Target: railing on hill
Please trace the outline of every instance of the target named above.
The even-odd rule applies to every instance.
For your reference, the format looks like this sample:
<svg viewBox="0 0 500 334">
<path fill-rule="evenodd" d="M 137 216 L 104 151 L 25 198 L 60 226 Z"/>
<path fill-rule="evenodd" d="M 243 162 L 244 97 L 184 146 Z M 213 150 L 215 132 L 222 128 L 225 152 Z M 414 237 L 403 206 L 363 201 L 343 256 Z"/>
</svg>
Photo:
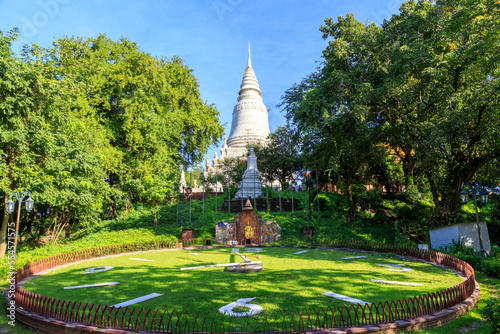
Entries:
<svg viewBox="0 0 500 334">
<path fill-rule="evenodd" d="M 414 257 L 451 267 L 464 274 L 467 278 L 462 283 L 447 289 L 419 296 L 364 305 L 354 305 L 330 308 L 284 310 L 273 314 L 261 313 L 255 316 L 241 318 L 228 316 L 217 313 L 205 314 L 201 312 L 170 310 L 165 311 L 140 309 L 134 307 L 116 308 L 109 306 L 62 300 L 28 292 L 20 287 L 16 287 L 15 306 L 39 315 L 67 322 L 78 323 L 97 327 L 139 331 L 147 331 L 155 333 L 189 333 L 202 332 L 206 333 L 243 332 L 299 332 L 307 330 L 350 327 L 393 322 L 406 319 L 424 316 L 459 304 L 472 295 L 475 290 L 475 277 L 473 268 L 467 263 L 452 256 L 432 251 L 424 251 L 404 246 L 379 244 L 353 241 L 328 241 L 328 247 L 354 249 L 381 252 L 392 252 L 400 255 Z M 160 241 L 136 244 L 105 247 L 60 255 L 33 262 L 19 269 L 16 276 L 17 283 L 27 277 L 54 266 L 101 256 L 137 251 L 183 247 L 181 243 Z M 190 241 L 183 246 L 192 245 Z"/>
</svg>

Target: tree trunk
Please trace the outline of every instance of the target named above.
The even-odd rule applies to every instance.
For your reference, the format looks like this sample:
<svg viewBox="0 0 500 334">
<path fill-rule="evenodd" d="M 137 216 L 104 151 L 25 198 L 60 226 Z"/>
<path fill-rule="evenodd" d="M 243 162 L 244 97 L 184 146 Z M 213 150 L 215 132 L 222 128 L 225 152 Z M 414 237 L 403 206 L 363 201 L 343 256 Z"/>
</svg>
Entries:
<svg viewBox="0 0 500 334">
<path fill-rule="evenodd" d="M 8 200 L 8 199 L 5 193 L 4 200 L 4 210 L 3 219 L 0 231 L 0 258 L 4 258 L 7 247 L 7 242 L 6 238 L 8 225 L 9 223 L 9 216 L 10 216 L 5 209 L 5 206 Z"/>
<path fill-rule="evenodd" d="M 404 176 L 404 180 L 406 188 L 407 189 L 409 188 L 408 187 L 414 183 L 414 175 L 416 166 L 416 162 L 414 154 L 415 154 L 412 149 L 413 148 L 402 148 L 403 154 L 398 154 L 402 162 L 402 167 Z"/>
<path fill-rule="evenodd" d="M 61 233 L 65 228 L 68 224 L 69 218 L 69 214 L 66 215 L 64 211 L 61 213 L 60 224 L 61 225 L 54 227 L 54 235 L 52 240 L 52 244 L 55 245 Z"/>
<path fill-rule="evenodd" d="M 117 206 L 116 201 L 113 197 L 112 209 L 113 217 L 116 217 L 117 215 Z"/>
<path fill-rule="evenodd" d="M 150 211 L 152 212 L 151 213 L 153 217 L 155 228 L 157 228 L 157 205 L 155 202 L 155 209 Z"/>
<path fill-rule="evenodd" d="M 72 226 L 69 222 L 68 220 L 68 223 L 65 228 L 65 238 L 67 239 L 71 238 L 72 234 Z"/>
<path fill-rule="evenodd" d="M 435 212 L 432 224 L 435 227 L 458 223 L 458 213 L 460 206 L 460 194 L 464 181 L 458 178 L 454 180 L 454 184 L 450 185 L 447 191 L 440 192 L 433 178 L 428 175 L 427 177 L 431 190 L 435 207 Z"/>
<path fill-rule="evenodd" d="M 347 220 L 351 225 L 354 225 L 355 213 L 356 210 L 355 205 L 352 194 L 351 184 L 350 182 L 346 182 L 346 188 L 345 190 L 349 205 L 349 210 Z"/>
</svg>

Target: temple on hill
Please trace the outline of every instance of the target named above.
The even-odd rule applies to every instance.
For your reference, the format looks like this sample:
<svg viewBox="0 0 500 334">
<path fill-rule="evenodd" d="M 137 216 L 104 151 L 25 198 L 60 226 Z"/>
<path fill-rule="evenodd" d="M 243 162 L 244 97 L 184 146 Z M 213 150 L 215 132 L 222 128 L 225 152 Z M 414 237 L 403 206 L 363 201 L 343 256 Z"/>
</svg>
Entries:
<svg viewBox="0 0 500 334">
<path fill-rule="evenodd" d="M 238 94 L 237 103 L 233 109 L 231 129 L 228 139 L 224 138 L 224 143 L 221 149 L 221 154 L 220 158 L 215 152 L 213 166 L 207 158 L 207 172 L 214 166 L 219 165 L 222 160 L 229 158 L 241 157 L 246 159 L 247 155 L 247 144 L 265 143 L 270 132 L 267 109 L 263 102 L 259 85 L 251 62 L 250 43 L 249 44 L 247 65 L 245 70 Z"/>
</svg>

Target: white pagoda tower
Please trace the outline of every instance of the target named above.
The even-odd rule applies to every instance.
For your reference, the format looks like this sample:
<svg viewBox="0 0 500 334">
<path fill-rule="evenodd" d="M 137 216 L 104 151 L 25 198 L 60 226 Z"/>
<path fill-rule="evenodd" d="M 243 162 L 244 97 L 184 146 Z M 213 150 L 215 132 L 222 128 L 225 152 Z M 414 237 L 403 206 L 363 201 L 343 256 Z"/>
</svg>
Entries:
<svg viewBox="0 0 500 334">
<path fill-rule="evenodd" d="M 247 65 L 240 88 L 237 103 L 233 109 L 231 130 L 228 139 L 224 139 L 224 144 L 221 149 L 221 153 L 220 160 L 231 157 L 246 157 L 247 149 L 247 145 L 251 143 L 263 143 L 267 142 L 267 138 L 270 133 L 267 108 L 264 104 L 261 95 L 261 91 L 256 76 L 251 63 L 250 44 L 249 42 L 248 59 Z"/>
</svg>

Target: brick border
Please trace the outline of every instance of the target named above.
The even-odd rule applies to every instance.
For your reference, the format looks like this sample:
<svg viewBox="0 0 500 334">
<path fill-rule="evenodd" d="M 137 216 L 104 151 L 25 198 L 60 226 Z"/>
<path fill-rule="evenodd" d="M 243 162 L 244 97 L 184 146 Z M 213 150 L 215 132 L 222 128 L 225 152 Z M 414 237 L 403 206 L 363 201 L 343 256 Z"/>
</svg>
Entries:
<svg viewBox="0 0 500 334">
<path fill-rule="evenodd" d="M 417 318 L 411 318 L 390 323 L 376 324 L 358 327 L 322 329 L 300 332 L 306 334 L 336 334 L 369 333 L 391 334 L 412 331 L 439 326 L 456 319 L 475 307 L 479 300 L 480 294 L 480 289 L 479 284 L 475 280 L 475 290 L 473 294 L 464 301 L 452 307 L 427 315 Z M 99 333 L 114 334 L 132 334 L 137 333 L 146 334 L 157 332 L 141 331 L 133 331 L 111 328 L 104 328 L 76 323 L 63 321 L 52 318 L 44 317 L 40 315 L 21 308 L 16 305 L 16 321 L 19 321 L 29 327 L 47 332 L 57 334 L 59 333 L 66 334 Z M 15 286 L 21 286 L 27 281 L 35 277 L 51 271 L 55 268 L 65 266 L 79 262 L 102 258 L 147 252 L 160 251 L 170 251 L 182 249 L 231 248 L 233 246 L 218 246 L 182 247 L 180 243 L 178 248 L 145 250 L 115 254 L 106 256 L 89 258 L 87 259 L 54 266 L 30 276 L 20 282 Z M 357 252 L 366 253 L 381 253 L 374 251 L 369 251 L 354 249 L 330 247 L 294 246 L 289 246 L 263 245 L 258 248 L 295 248 L 318 249 L 328 249 Z M 448 269 L 452 270 L 457 274 L 454 269 L 425 260 L 408 256 L 402 256 L 398 256 L 429 263 Z M 7 305 L 9 305 L 10 300 L 6 294 Z"/>
<path fill-rule="evenodd" d="M 475 307 L 479 300 L 480 292 L 480 287 L 476 280 L 476 288 L 474 293 L 467 299 L 463 302 L 453 307 L 428 315 L 417 318 L 410 318 L 405 320 L 401 320 L 391 323 L 377 324 L 361 327 L 335 328 L 327 330 L 310 331 L 304 332 L 307 334 L 341 334 L 360 333 L 389 334 L 414 331 L 432 327 L 437 327 L 454 320 L 458 318 Z"/>
</svg>

